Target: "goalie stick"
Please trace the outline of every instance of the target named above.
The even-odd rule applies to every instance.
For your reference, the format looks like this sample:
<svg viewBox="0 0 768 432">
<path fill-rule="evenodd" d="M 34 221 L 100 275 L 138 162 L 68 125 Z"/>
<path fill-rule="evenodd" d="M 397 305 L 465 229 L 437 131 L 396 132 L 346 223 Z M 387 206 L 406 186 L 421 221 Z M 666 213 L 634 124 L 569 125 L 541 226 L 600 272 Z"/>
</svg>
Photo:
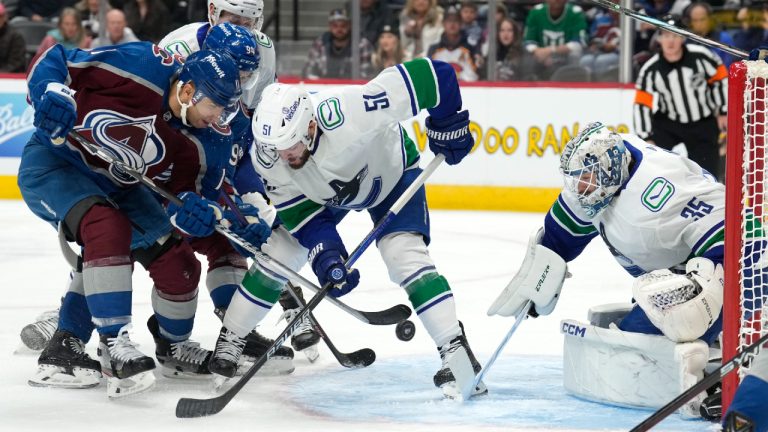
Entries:
<svg viewBox="0 0 768 432">
<path fill-rule="evenodd" d="M 762 349 L 762 345 L 768 343 L 768 332 L 754 343 L 746 347 L 739 353 L 693 386 L 688 389 L 654 413 L 645 420 L 630 430 L 630 432 L 644 432 L 649 430 L 679 408 L 699 394 L 705 391 L 726 376 L 747 362 L 751 357 L 751 355 L 756 355 Z"/>
<path fill-rule="evenodd" d="M 664 30 L 670 31 L 703 44 L 726 52 L 737 57 L 744 59 L 748 58 L 748 53 L 732 46 L 709 39 L 667 23 L 663 21 L 637 12 L 607 0 L 589 0 L 602 7 L 628 16 L 634 19 L 648 23 Z"/>
<path fill-rule="evenodd" d="M 355 368 L 366 367 L 372 364 L 375 360 L 375 352 L 369 348 L 364 348 L 351 353 L 342 353 L 334 345 L 312 313 L 310 312 L 308 316 L 309 321 L 314 330 L 318 333 L 334 356 L 341 365 L 348 368 Z M 222 190 L 220 195 L 225 204 L 230 208 L 241 226 L 248 226 L 248 221 L 237 206 L 227 194 Z M 300 307 L 305 307 L 306 303 L 296 292 L 292 284 L 288 282 L 285 288 Z"/>
<path fill-rule="evenodd" d="M 113 164 L 167 200 L 180 206 L 181 202 L 177 197 L 158 185 L 151 179 L 145 176 L 140 172 L 126 165 L 121 161 L 117 160 L 103 148 L 93 143 L 73 129 L 68 135 L 79 143 L 90 152 L 109 164 Z M 328 297 L 327 300 L 364 323 L 375 325 L 395 325 L 411 316 L 412 311 L 408 306 L 401 304 L 379 311 L 362 311 L 352 308 L 334 297 Z M 224 236 L 234 241 L 250 252 L 265 265 L 275 272 L 285 276 L 290 280 L 297 281 L 302 285 L 316 292 L 321 291 L 318 286 L 283 264 L 273 259 L 221 224 L 216 224 L 215 229 Z"/>
<path fill-rule="evenodd" d="M 222 410 L 257 372 L 280 345 L 286 341 L 309 314 L 323 299 L 333 287 L 332 283 L 328 281 L 307 303 L 280 334 L 269 348 L 236 383 L 221 395 L 207 399 L 182 398 L 178 402 L 176 408 L 176 417 L 183 418 L 201 417 L 216 414 Z M 413 196 L 423 185 L 427 179 L 445 159 L 444 155 L 438 154 L 398 199 L 392 206 L 385 216 L 380 219 L 373 228 L 351 253 L 345 263 L 347 268 L 354 264 L 360 256 L 383 231 L 386 226 L 396 217 L 398 213 Z"/>
</svg>

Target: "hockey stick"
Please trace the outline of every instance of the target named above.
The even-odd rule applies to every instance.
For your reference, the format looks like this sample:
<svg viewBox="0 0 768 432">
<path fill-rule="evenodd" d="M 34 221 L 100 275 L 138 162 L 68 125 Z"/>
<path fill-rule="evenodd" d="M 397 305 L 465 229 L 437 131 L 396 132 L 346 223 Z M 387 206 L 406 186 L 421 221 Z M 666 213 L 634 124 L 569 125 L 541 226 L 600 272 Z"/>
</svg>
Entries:
<svg viewBox="0 0 768 432">
<path fill-rule="evenodd" d="M 318 293 L 314 295 L 275 340 L 271 346 L 232 387 L 219 396 L 207 399 L 182 398 L 178 401 L 176 409 L 176 416 L 180 418 L 202 417 L 215 414 L 221 411 L 266 362 L 276 349 L 286 341 L 308 315 L 323 299 L 334 286 L 329 282 L 324 285 Z M 383 231 L 386 226 L 396 217 L 398 213 L 420 188 L 426 180 L 445 159 L 444 155 L 437 155 L 391 207 L 387 214 L 378 221 L 374 227 L 351 253 L 345 262 L 347 268 L 351 267 L 368 247 Z"/>
<path fill-rule="evenodd" d="M 732 46 L 708 39 L 660 20 L 637 12 L 633 10 L 607 0 L 589 0 L 600 6 L 613 11 L 624 14 L 639 21 L 642 21 L 653 25 L 657 27 L 680 35 L 700 43 L 726 52 L 737 57 L 744 59 L 749 57 L 748 53 Z"/>
<path fill-rule="evenodd" d="M 364 348 L 351 353 L 343 353 L 338 350 L 310 311 L 308 318 L 311 325 L 324 341 L 334 356 L 341 365 L 348 368 L 352 368 L 367 367 L 375 361 L 375 352 L 369 348 Z M 232 211 L 241 226 L 248 226 L 248 221 L 237 206 L 227 194 L 222 189 L 221 197 L 224 202 Z M 307 306 L 302 297 L 297 294 L 291 283 L 287 283 L 285 288 L 301 308 Z"/>
<path fill-rule="evenodd" d="M 705 391 L 729 374 L 745 364 L 752 355 L 757 355 L 762 348 L 762 345 L 768 342 L 768 332 L 754 343 L 746 347 L 734 357 L 727 361 L 720 367 L 705 377 L 699 382 L 682 393 L 674 399 L 655 412 L 645 420 L 630 430 L 630 432 L 644 432 L 649 430 L 679 408 L 699 394 Z"/>
<path fill-rule="evenodd" d="M 505 346 L 511 337 L 516 331 L 522 321 L 527 318 L 527 314 L 532 304 L 532 300 L 528 300 L 522 309 L 515 317 L 515 321 L 513 325 L 502 340 L 489 359 L 486 364 L 476 376 L 473 383 L 473 388 L 477 387 L 480 382 L 489 369 L 490 369 Z"/>
<path fill-rule="evenodd" d="M 79 143 L 92 154 L 106 162 L 117 166 L 123 171 L 167 200 L 181 207 L 182 203 L 177 197 L 158 185 L 152 180 L 133 168 L 114 158 L 111 154 L 101 147 L 93 143 L 73 129 L 68 135 Z M 262 252 L 221 224 L 216 224 L 215 230 L 250 252 L 266 266 L 277 273 L 284 275 L 290 275 L 289 279 L 298 281 L 302 285 L 316 292 L 320 291 L 319 287 L 285 265 L 273 259 L 269 255 Z M 373 325 L 394 325 L 408 318 L 412 312 L 408 306 L 400 304 L 381 311 L 362 311 L 352 308 L 335 298 L 329 296 L 327 299 L 335 305 L 365 323 Z"/>
<path fill-rule="evenodd" d="M 310 311 L 308 314 L 312 327 L 321 337 L 339 363 L 343 366 L 349 368 L 360 368 L 369 366 L 376 360 L 376 354 L 371 348 L 365 348 L 349 353 L 343 353 L 338 350 Z M 290 283 L 285 286 L 289 293 L 302 308 L 306 308 L 306 302 L 294 291 L 294 287 Z"/>
</svg>

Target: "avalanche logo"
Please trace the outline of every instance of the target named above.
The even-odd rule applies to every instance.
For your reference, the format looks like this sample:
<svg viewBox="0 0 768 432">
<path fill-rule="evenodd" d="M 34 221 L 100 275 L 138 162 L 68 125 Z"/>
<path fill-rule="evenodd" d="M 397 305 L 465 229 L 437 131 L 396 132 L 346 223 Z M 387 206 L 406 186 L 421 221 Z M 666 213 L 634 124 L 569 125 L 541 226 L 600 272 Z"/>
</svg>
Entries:
<svg viewBox="0 0 768 432">
<path fill-rule="evenodd" d="M 146 176 L 148 168 L 162 161 L 166 153 L 164 143 L 157 134 L 155 127 L 155 116 L 134 118 L 109 110 L 96 110 L 91 112 L 84 118 L 82 126 L 77 128 L 80 132 L 110 153 L 115 159 Z M 109 172 L 120 182 L 126 184 L 136 183 L 138 181 L 113 164 L 109 168 Z"/>
</svg>

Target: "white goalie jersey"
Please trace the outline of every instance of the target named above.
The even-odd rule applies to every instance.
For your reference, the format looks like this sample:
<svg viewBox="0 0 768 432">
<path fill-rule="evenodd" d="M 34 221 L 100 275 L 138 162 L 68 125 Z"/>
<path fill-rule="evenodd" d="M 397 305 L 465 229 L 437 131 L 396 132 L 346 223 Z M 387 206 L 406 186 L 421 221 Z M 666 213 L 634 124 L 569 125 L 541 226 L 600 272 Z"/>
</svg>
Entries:
<svg viewBox="0 0 768 432">
<path fill-rule="evenodd" d="M 258 45 L 260 58 L 259 65 L 255 73 L 257 74 L 255 85 L 243 91 L 242 100 L 249 109 L 255 109 L 260 101 L 262 92 L 265 87 L 277 80 L 276 73 L 276 57 L 273 41 L 264 33 L 254 30 L 252 32 Z M 168 51 L 180 55 L 185 58 L 192 53 L 200 50 L 210 27 L 208 22 L 198 22 L 185 25 L 173 31 L 164 37 L 158 45 Z"/>
<path fill-rule="evenodd" d="M 716 262 L 722 262 L 722 248 L 724 236 L 724 186 L 702 171 L 700 167 L 689 160 L 650 144 L 633 135 L 622 135 L 633 160 L 629 180 L 607 208 L 590 220 L 580 206 L 577 197 L 565 189 L 546 216 L 545 227 L 548 246 L 569 261 L 579 254 L 591 238 L 600 235 L 618 262 L 632 275 L 636 276 L 655 270 L 674 267 L 684 263 L 693 256 L 705 256 Z"/>
</svg>

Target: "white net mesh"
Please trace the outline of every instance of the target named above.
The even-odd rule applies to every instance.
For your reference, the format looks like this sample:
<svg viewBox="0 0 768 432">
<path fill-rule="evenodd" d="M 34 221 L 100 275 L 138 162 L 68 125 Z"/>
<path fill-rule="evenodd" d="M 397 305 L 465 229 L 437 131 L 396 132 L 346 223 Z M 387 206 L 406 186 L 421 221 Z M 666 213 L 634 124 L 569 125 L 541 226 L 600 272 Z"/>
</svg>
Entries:
<svg viewBox="0 0 768 432">
<path fill-rule="evenodd" d="M 768 313 L 765 308 L 766 292 L 765 284 L 768 280 L 768 245 L 763 227 L 768 220 L 768 176 L 766 172 L 766 145 L 768 141 L 768 125 L 766 125 L 768 106 L 768 63 L 761 61 L 749 61 L 747 65 L 747 72 L 744 95 L 743 134 L 744 138 L 743 147 L 742 201 L 741 210 L 742 217 L 741 232 L 742 246 L 739 270 L 740 288 L 740 319 L 741 323 L 738 336 L 738 351 L 755 342 L 768 327 Z"/>
</svg>

